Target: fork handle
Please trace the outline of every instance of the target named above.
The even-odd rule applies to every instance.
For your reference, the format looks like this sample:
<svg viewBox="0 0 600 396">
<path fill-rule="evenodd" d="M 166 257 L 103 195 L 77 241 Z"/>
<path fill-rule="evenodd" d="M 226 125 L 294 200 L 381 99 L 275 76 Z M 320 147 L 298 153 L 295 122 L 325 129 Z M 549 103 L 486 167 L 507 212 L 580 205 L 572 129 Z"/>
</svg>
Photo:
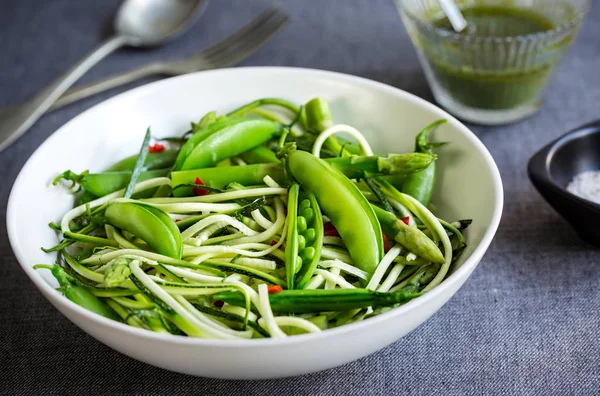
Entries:
<svg viewBox="0 0 600 396">
<path fill-rule="evenodd" d="M 59 108 L 85 98 L 89 97 L 107 90 L 115 88 L 138 80 L 144 78 L 157 75 L 164 75 L 169 74 L 167 68 L 159 63 L 151 64 L 126 72 L 114 75 L 104 79 L 79 87 L 72 88 L 67 91 L 50 107 L 49 111 L 55 110 Z"/>
<path fill-rule="evenodd" d="M 57 79 L 30 99 L 20 105 L 12 107 L 9 111 L 4 111 L 0 116 L 0 151 L 4 150 L 8 146 L 27 131 L 44 112 L 75 82 L 93 66 L 105 57 L 128 42 L 127 37 L 117 35 L 102 43 L 99 47 Z"/>
</svg>

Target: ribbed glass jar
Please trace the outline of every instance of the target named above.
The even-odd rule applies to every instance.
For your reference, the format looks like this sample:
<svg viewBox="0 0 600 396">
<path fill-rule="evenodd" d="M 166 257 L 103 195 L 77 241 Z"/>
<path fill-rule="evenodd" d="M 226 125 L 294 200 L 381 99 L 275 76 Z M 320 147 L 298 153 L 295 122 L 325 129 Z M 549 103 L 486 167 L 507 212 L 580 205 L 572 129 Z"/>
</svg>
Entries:
<svg viewBox="0 0 600 396">
<path fill-rule="evenodd" d="M 542 94 L 554 70 L 575 38 L 590 4 L 590 0 L 476 0 L 455 1 L 465 13 L 469 22 L 469 10 L 484 9 L 500 9 L 520 17 L 529 15 L 546 23 L 547 29 L 534 33 L 527 34 L 525 23 L 507 25 L 503 17 L 486 19 L 486 23 L 472 23 L 464 32 L 458 33 L 439 23 L 445 18 L 437 0 L 396 0 L 401 16 L 420 57 L 420 61 L 437 102 L 458 117 L 471 122 L 487 125 L 497 125 L 511 122 L 530 116 L 538 110 L 542 102 Z"/>
</svg>

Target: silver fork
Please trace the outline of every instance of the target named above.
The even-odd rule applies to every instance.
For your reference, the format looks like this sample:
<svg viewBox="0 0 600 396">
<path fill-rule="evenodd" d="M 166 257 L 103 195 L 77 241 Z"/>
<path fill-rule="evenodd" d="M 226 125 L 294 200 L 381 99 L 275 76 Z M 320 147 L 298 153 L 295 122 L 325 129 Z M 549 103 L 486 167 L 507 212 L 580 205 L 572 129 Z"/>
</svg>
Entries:
<svg viewBox="0 0 600 396">
<path fill-rule="evenodd" d="M 124 73 L 115 75 L 88 85 L 72 88 L 60 97 L 49 110 L 54 110 L 77 101 L 107 90 L 127 84 L 146 77 L 158 75 L 175 76 L 188 73 L 232 66 L 244 60 L 254 53 L 288 21 L 289 17 L 276 6 L 263 12 L 257 17 L 234 33 L 216 44 L 190 57 L 174 61 L 153 63 Z"/>
</svg>

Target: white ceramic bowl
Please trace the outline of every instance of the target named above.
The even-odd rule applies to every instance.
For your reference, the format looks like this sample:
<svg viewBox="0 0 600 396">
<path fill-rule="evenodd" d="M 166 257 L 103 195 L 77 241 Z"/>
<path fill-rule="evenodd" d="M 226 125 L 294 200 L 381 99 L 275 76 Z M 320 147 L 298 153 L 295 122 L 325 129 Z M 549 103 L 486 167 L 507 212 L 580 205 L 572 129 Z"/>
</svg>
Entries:
<svg viewBox="0 0 600 396">
<path fill-rule="evenodd" d="M 459 289 L 475 268 L 492 240 L 500 220 L 503 203 L 501 178 L 491 155 L 473 133 L 450 115 L 422 99 L 387 85 L 343 74 L 305 69 L 266 67 L 216 70 L 173 78 L 144 86 L 118 96 L 98 105 L 73 119 L 48 138 L 26 163 L 13 186 L 7 209 L 7 227 L 12 247 L 25 272 L 51 303 L 75 324 L 101 342 L 131 357 L 169 370 L 201 376 L 240 379 L 270 378 L 299 375 L 338 366 L 377 351 L 410 332 L 436 312 Z M 40 251 L 41 246 L 52 246 L 57 242 L 56 235 L 47 225 L 49 221 L 56 221 L 73 206 L 73 199 L 65 189 L 50 186 L 50 181 L 65 169 L 99 171 L 118 159 L 136 152 L 148 125 L 156 136 L 182 134 L 196 120 L 210 110 L 225 112 L 260 97 L 282 97 L 301 104 L 316 96 L 326 97 L 330 102 L 335 120 L 352 125 L 363 131 L 375 149 L 383 153 L 412 151 L 414 135 L 426 125 L 441 117 L 450 121 L 436 131 L 435 138 L 453 143 L 440 150 L 439 175 L 434 202 L 443 218 L 453 220 L 471 217 L 473 224 L 467 231 L 468 247 L 457 264 L 457 268 L 442 284 L 423 296 L 389 312 L 368 320 L 320 333 L 277 339 L 226 341 L 197 339 L 157 334 L 112 321 L 92 313 L 71 302 L 54 289 L 58 285 L 48 271 L 34 271 L 32 265 L 39 263 L 53 263 L 55 256 Z"/>
</svg>

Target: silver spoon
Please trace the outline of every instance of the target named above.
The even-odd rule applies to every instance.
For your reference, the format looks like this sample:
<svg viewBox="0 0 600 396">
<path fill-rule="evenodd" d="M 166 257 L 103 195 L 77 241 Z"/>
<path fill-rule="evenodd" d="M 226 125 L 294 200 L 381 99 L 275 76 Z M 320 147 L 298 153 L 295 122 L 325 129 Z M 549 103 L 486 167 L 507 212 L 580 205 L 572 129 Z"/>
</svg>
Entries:
<svg viewBox="0 0 600 396">
<path fill-rule="evenodd" d="M 126 0 L 119 9 L 114 21 L 114 27 L 115 35 L 104 42 L 95 50 L 44 89 L 22 104 L 8 109 L 0 114 L 0 152 L 25 133 L 46 110 L 87 71 L 105 57 L 122 46 L 151 47 L 157 46 L 173 38 L 190 27 L 201 10 L 208 0 Z"/>
</svg>

